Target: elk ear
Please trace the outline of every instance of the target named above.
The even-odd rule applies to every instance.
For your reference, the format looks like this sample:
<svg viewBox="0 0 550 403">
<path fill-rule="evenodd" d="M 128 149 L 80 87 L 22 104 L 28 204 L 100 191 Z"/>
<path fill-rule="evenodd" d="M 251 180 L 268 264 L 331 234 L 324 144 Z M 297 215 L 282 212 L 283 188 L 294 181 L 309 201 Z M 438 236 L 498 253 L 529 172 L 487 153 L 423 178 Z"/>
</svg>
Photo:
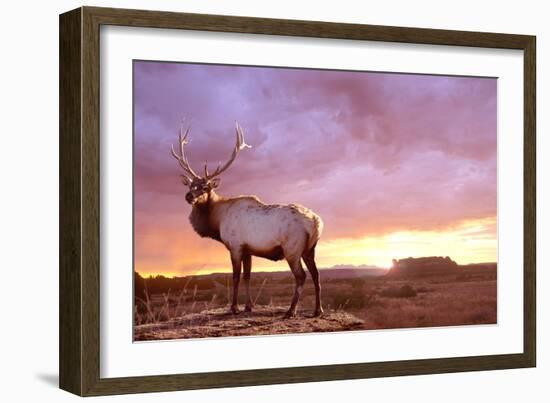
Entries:
<svg viewBox="0 0 550 403">
<path fill-rule="evenodd" d="M 220 178 L 214 178 L 209 181 L 210 188 L 211 187 L 213 189 L 217 188 L 219 186 L 220 182 Z"/>
<path fill-rule="evenodd" d="M 189 178 L 184 175 L 180 175 L 181 180 L 184 185 L 186 186 L 190 186 L 191 182 L 191 180 Z"/>
</svg>

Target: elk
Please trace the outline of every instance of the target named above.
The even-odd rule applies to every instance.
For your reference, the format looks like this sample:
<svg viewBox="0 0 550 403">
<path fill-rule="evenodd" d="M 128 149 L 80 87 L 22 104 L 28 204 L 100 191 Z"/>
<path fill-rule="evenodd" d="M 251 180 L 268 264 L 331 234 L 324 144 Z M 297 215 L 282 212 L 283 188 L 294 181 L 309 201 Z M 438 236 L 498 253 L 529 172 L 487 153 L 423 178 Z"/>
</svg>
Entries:
<svg viewBox="0 0 550 403">
<path fill-rule="evenodd" d="M 320 275 L 315 262 L 315 249 L 322 233 L 323 223 L 320 217 L 309 209 L 297 204 L 265 204 L 255 196 L 222 197 L 215 192 L 220 183 L 220 175 L 230 167 L 240 151 L 251 146 L 245 143 L 243 130 L 236 122 L 236 144 L 228 161 L 210 173 L 205 161 L 203 176 L 196 173 L 190 165 L 185 153 L 185 147 L 188 143 L 189 128 L 184 132 L 182 123 L 179 133 L 179 154 L 172 145 L 171 153 L 183 171 L 181 178 L 182 183 L 189 188 L 184 198 L 192 207 L 189 219 L 192 227 L 199 236 L 211 238 L 223 244 L 229 252 L 232 266 L 232 303 L 230 309 L 231 313 L 239 314 L 238 293 L 242 268 L 246 297 L 245 312 L 251 312 L 253 307 L 250 291 L 250 281 L 252 265 L 252 256 L 264 258 L 274 261 L 285 259 L 295 278 L 295 287 L 290 306 L 284 317 L 289 318 L 296 316 L 297 305 L 306 279 L 306 274 L 302 266 L 301 259 L 305 263 L 314 283 L 316 300 L 314 316 L 322 315 Z"/>
</svg>

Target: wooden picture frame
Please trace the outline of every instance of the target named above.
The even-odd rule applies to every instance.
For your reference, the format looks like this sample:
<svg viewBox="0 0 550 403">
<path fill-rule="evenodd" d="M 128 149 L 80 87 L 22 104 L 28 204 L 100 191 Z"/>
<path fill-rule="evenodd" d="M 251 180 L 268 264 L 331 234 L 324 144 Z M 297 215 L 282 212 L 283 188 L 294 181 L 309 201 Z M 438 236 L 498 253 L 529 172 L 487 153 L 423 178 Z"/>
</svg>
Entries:
<svg viewBox="0 0 550 403">
<path fill-rule="evenodd" d="M 536 44 L 534 36 L 320 22 L 287 20 L 87 7 L 82 7 L 60 15 L 60 337 L 60 387 L 67 391 L 83 396 L 241 386 L 319 381 L 531 367 L 536 363 L 536 315 L 535 304 L 536 230 L 536 161 L 535 134 Z M 100 242 L 100 226 L 99 117 L 100 29 L 101 25 L 112 25 L 275 35 L 394 42 L 524 50 L 524 72 L 524 130 L 523 134 L 524 146 L 524 258 L 523 353 L 351 364 L 246 370 L 222 372 L 112 378 L 100 378 L 99 252 Z"/>
</svg>

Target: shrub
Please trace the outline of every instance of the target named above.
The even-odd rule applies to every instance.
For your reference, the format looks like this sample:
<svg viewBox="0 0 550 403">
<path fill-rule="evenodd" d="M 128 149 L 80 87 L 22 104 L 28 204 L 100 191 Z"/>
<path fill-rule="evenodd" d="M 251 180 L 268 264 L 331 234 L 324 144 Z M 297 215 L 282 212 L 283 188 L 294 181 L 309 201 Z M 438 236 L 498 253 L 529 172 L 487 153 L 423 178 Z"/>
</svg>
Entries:
<svg viewBox="0 0 550 403">
<path fill-rule="evenodd" d="M 353 290 L 362 290 L 365 286 L 367 281 L 361 278 L 355 278 L 349 281 L 351 284 Z"/>
<path fill-rule="evenodd" d="M 380 292 L 380 295 L 384 297 L 395 298 L 411 298 L 416 296 L 417 294 L 416 290 L 409 284 L 406 284 L 400 287 L 391 287 L 384 290 Z"/>
<path fill-rule="evenodd" d="M 376 295 L 372 293 L 367 293 L 360 290 L 355 290 L 348 294 L 345 293 L 333 295 L 332 298 L 333 301 L 332 306 L 336 309 L 359 309 L 366 308 L 371 306 L 375 303 L 376 299 Z"/>
</svg>

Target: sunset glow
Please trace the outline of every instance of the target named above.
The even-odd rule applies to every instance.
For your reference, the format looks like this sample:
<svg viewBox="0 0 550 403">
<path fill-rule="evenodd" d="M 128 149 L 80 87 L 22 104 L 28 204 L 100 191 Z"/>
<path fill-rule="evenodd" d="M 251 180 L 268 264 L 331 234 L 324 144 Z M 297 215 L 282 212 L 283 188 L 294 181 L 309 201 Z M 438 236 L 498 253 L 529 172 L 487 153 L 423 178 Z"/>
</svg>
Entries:
<svg viewBox="0 0 550 403">
<path fill-rule="evenodd" d="M 350 265 L 359 266 L 367 264 L 383 268 L 390 268 L 393 259 L 399 259 L 409 257 L 436 256 L 452 256 L 460 264 L 487 262 L 495 262 L 497 241 L 495 237 L 495 219 L 484 219 L 473 221 L 464 222 L 456 228 L 445 231 L 406 231 L 389 233 L 385 235 L 360 238 L 342 238 L 324 242 L 318 246 L 318 265 L 323 268 L 341 265 L 343 261 Z M 201 252 L 193 260 L 188 256 L 182 257 L 176 252 L 173 260 L 164 264 L 160 267 L 141 267 L 137 270 L 144 275 L 155 275 L 160 274 L 171 277 L 181 275 L 183 272 L 176 271 L 171 273 L 163 270 L 163 266 L 178 267 L 184 267 L 190 261 L 196 260 L 195 266 L 190 266 L 185 270 L 185 274 L 204 274 L 212 272 L 230 272 L 227 259 L 227 252 L 223 246 L 215 244 L 217 250 L 211 250 L 215 255 L 220 256 L 219 260 L 207 265 L 199 261 L 204 258 Z M 273 262 L 262 259 L 256 259 L 253 264 L 258 270 L 267 271 L 285 270 L 287 266 L 285 262 Z"/>
<path fill-rule="evenodd" d="M 192 229 L 187 218 L 191 208 L 183 199 L 187 190 L 179 181 L 180 170 L 168 150 L 176 140 L 180 119 L 185 116 L 192 125 L 188 149 L 190 164 L 200 170 L 206 159 L 214 166 L 227 158 L 234 143 L 234 121 L 239 121 L 252 148 L 243 150 L 229 170 L 222 175 L 219 193 L 225 196 L 254 194 L 267 203 L 298 203 L 309 207 L 323 218 L 325 229 L 317 248 L 317 263 L 320 268 L 344 265 L 390 267 L 392 259 L 427 256 L 449 256 L 459 264 L 497 261 L 496 150 L 496 79 L 354 72 L 202 65 L 152 62 L 134 62 L 135 212 L 135 270 L 144 276 L 160 274 L 168 276 L 231 271 L 228 253 L 223 245 L 210 239 L 200 238 Z M 254 270 L 287 270 L 286 263 L 253 258 Z"/>
</svg>

